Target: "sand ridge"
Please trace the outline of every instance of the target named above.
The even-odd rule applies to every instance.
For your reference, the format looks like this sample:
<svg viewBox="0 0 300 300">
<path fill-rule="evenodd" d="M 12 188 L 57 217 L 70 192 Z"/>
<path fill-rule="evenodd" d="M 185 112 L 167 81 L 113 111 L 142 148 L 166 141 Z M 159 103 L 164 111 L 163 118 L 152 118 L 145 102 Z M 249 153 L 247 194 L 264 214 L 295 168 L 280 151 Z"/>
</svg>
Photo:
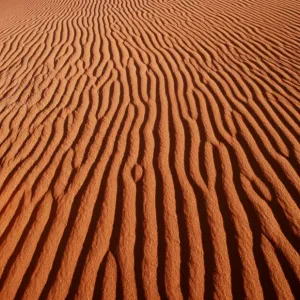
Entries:
<svg viewBox="0 0 300 300">
<path fill-rule="evenodd" d="M 0 2 L 0 299 L 274 299 L 300 299 L 300 212 L 300 87 L 300 2 L 291 0 L 78 0 L 74 1 L 42 0 L 4 1 Z"/>
</svg>

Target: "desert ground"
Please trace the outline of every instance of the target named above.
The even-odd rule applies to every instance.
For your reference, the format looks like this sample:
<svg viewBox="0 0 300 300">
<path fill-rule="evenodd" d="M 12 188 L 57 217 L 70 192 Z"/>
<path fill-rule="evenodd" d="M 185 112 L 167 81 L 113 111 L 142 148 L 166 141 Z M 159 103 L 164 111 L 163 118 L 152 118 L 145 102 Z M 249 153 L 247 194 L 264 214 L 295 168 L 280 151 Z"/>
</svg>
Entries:
<svg viewBox="0 0 300 300">
<path fill-rule="evenodd" d="M 0 300 L 91 299 L 209 299 L 223 300 L 232 299 L 300 299 L 300 0 L 12 0 L 0 0 Z"/>
</svg>

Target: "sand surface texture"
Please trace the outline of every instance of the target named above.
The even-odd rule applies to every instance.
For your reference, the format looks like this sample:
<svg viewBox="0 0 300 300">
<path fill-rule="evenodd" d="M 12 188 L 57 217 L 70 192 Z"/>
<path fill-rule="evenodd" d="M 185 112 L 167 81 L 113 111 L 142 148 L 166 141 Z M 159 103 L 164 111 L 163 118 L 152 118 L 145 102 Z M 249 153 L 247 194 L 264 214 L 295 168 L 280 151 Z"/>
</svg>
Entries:
<svg viewBox="0 0 300 300">
<path fill-rule="evenodd" d="M 300 208 L 300 1 L 295 0 L 0 0 L 0 300 L 17 299 L 176 299 L 300 299 Z"/>
</svg>

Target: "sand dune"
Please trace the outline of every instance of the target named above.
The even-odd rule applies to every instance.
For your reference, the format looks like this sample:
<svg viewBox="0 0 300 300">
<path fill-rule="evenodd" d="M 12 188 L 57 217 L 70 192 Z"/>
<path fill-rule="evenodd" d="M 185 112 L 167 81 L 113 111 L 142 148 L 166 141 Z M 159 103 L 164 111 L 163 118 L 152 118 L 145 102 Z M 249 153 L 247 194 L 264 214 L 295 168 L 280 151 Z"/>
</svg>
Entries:
<svg viewBox="0 0 300 300">
<path fill-rule="evenodd" d="M 300 299 L 300 179 L 300 2 L 295 0 L 58 0 L 0 0 L 0 299 L 223 299 Z"/>
</svg>

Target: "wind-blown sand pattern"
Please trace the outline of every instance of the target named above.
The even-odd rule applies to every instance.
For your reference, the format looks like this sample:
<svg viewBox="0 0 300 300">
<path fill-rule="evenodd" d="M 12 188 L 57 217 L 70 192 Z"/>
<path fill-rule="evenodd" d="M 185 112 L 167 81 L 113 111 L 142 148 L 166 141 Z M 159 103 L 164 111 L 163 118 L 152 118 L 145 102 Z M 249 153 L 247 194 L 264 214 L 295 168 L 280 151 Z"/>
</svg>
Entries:
<svg viewBox="0 0 300 300">
<path fill-rule="evenodd" d="M 207 299 L 300 299 L 300 179 L 300 0 L 168 0 L 27 0 L 15 1 L 0 0 L 0 299 Z"/>
</svg>

